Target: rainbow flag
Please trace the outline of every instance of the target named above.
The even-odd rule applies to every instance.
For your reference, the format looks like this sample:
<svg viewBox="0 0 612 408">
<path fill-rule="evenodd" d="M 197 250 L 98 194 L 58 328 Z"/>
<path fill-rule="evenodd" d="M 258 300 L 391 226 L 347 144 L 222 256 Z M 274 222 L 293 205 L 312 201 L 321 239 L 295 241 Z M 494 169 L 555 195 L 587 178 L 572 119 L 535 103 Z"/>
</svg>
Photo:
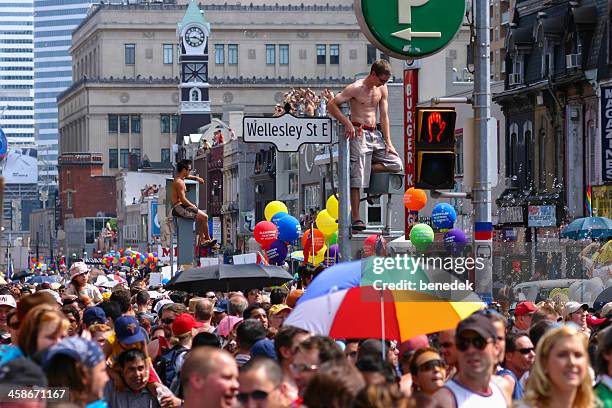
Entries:
<svg viewBox="0 0 612 408">
<path fill-rule="evenodd" d="M 586 201 L 585 203 L 586 209 L 588 216 L 592 216 L 593 215 L 592 208 L 592 201 L 591 186 L 589 185 L 587 189 L 586 196 Z"/>
</svg>

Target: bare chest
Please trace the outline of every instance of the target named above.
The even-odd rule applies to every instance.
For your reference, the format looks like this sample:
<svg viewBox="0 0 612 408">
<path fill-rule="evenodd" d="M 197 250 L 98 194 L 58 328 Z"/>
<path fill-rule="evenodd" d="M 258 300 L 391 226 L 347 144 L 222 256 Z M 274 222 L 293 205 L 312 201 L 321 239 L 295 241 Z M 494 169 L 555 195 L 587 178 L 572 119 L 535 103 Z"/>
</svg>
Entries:
<svg viewBox="0 0 612 408">
<path fill-rule="evenodd" d="M 354 98 L 354 102 L 359 105 L 365 108 L 373 108 L 377 107 L 381 99 L 382 95 L 381 91 L 379 89 L 375 88 L 369 90 L 366 88 L 362 88 L 357 94 Z"/>
</svg>

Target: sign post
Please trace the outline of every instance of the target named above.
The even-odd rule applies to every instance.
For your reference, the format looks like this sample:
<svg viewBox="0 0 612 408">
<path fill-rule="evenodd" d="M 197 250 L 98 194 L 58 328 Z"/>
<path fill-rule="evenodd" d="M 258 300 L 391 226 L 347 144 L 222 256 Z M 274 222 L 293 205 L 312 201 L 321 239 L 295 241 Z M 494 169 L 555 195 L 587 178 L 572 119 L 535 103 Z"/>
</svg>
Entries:
<svg viewBox="0 0 612 408">
<path fill-rule="evenodd" d="M 415 138 L 416 108 L 418 104 L 418 66 L 416 61 L 411 64 L 406 64 L 404 71 L 404 133 L 404 156 L 405 178 L 405 188 L 408 189 L 415 186 Z M 418 212 L 405 208 L 405 239 L 409 237 L 410 230 L 418 219 Z"/>
</svg>

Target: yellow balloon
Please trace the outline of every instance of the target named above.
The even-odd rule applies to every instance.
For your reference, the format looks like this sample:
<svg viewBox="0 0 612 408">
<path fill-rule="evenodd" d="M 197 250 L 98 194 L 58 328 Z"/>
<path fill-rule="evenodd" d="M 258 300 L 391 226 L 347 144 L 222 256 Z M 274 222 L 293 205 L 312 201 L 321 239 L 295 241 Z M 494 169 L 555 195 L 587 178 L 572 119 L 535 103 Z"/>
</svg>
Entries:
<svg viewBox="0 0 612 408">
<path fill-rule="evenodd" d="M 331 217 L 327 210 L 323 210 L 318 213 L 316 220 L 317 227 L 324 235 L 328 236 L 332 234 L 338 230 L 338 224 L 335 219 Z"/>
<path fill-rule="evenodd" d="M 325 245 L 315 254 L 314 261 L 312 262 L 314 266 L 321 264 L 325 259 L 325 255 L 327 250 L 327 246 Z"/>
<path fill-rule="evenodd" d="M 267 221 L 271 221 L 272 217 L 278 213 L 281 212 L 288 213 L 288 210 L 286 206 L 283 202 L 277 201 L 272 201 L 266 205 L 264 212 Z"/>
<path fill-rule="evenodd" d="M 326 209 L 331 217 L 336 220 L 338 219 L 339 215 L 339 204 L 338 200 L 335 195 L 331 195 L 328 199 L 326 203 Z"/>
</svg>

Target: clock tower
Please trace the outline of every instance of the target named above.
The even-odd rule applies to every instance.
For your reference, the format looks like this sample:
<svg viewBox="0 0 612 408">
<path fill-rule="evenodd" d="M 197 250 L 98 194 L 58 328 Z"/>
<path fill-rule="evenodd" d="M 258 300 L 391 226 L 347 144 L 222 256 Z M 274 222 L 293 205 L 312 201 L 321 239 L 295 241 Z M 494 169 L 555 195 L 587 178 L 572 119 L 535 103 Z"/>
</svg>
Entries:
<svg viewBox="0 0 612 408">
<path fill-rule="evenodd" d="M 179 89 L 179 130 L 177 136 L 177 143 L 179 147 L 183 145 L 183 137 L 197 132 L 199 128 L 211 122 L 211 112 L 209 96 L 208 71 L 208 40 L 210 32 L 210 24 L 206 22 L 195 0 L 190 0 L 184 17 L 177 30 L 180 52 L 179 63 L 181 75 Z"/>
</svg>

